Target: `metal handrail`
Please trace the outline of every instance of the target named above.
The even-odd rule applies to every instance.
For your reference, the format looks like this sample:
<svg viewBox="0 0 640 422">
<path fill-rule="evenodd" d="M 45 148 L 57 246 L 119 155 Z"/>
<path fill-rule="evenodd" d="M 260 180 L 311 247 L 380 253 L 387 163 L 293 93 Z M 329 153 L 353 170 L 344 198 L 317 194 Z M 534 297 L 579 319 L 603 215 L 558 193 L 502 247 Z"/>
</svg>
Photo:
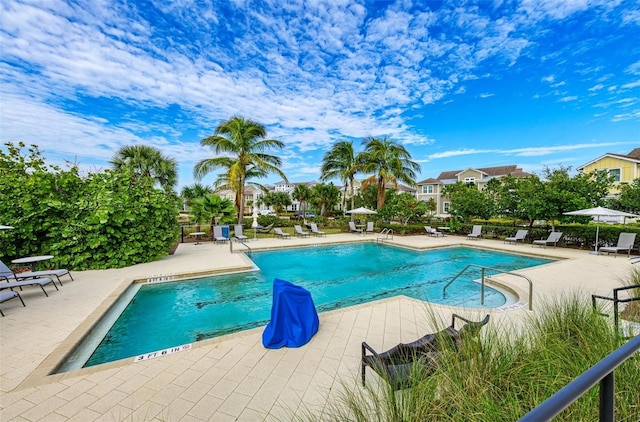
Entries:
<svg viewBox="0 0 640 422">
<path fill-rule="evenodd" d="M 248 255 L 251 256 L 252 256 L 252 250 L 250 247 L 250 246 L 240 239 L 236 237 L 234 237 L 234 240 L 246 247 L 248 250 Z M 230 252 L 233 253 L 233 241 L 229 241 L 230 248 Z"/>
<path fill-rule="evenodd" d="M 529 310 L 532 310 L 532 296 L 533 284 L 530 278 L 521 274 L 516 273 L 508 271 L 504 271 L 499 269 L 484 266 L 476 264 L 469 264 L 464 268 L 445 285 L 443 289 L 442 296 L 444 298 L 446 294 L 446 289 L 459 277 L 470 267 L 476 267 L 481 268 L 481 304 L 484 305 L 485 276 L 485 271 L 486 269 L 504 274 L 512 275 L 523 278 L 527 280 L 529 284 Z"/>
<path fill-rule="evenodd" d="M 616 331 L 618 331 L 619 321 L 619 303 L 624 303 L 636 301 L 640 300 L 640 296 L 636 297 L 632 297 L 625 299 L 619 299 L 619 292 L 627 290 L 640 289 L 640 284 L 625 286 L 613 289 L 613 298 L 605 296 L 597 295 L 592 295 L 592 305 L 595 310 L 596 308 L 596 299 L 608 300 L 613 302 L 614 310 L 614 324 Z"/>
<path fill-rule="evenodd" d="M 640 350 L 640 335 L 637 335 L 622 346 L 596 364 L 521 418 L 517 422 L 534 422 L 550 420 L 572 404 L 599 381 L 599 422 L 614 422 L 615 399 L 614 370 L 635 353 Z"/>
<path fill-rule="evenodd" d="M 393 238 L 394 232 L 392 228 L 383 228 L 380 233 L 380 235 L 381 236 L 377 237 L 377 243 L 383 243 L 384 239 L 388 239 L 390 235 L 392 240 L 393 240 Z M 384 237 L 382 236 L 383 234 L 384 236 Z"/>
</svg>

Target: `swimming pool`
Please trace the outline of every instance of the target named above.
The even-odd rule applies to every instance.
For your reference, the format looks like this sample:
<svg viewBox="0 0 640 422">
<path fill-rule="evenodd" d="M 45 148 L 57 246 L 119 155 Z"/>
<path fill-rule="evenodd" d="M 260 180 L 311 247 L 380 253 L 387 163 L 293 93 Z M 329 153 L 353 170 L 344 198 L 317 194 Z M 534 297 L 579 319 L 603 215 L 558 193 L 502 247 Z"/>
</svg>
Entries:
<svg viewBox="0 0 640 422">
<path fill-rule="evenodd" d="M 367 243 L 257 252 L 253 253 L 252 259 L 261 271 L 224 275 L 170 283 L 134 285 L 123 301 L 127 305 L 104 336 L 92 341 L 97 344 L 84 351 L 72 354 L 73 365 L 63 365 L 61 372 L 143 354 L 264 325 L 269 322 L 272 296 L 272 282 L 276 277 L 301 285 L 310 291 L 319 312 L 340 308 L 400 295 L 437 303 L 455 306 L 480 307 L 480 285 L 473 280 L 480 277 L 479 271 L 472 270 L 448 287 L 446 300 L 442 298 L 442 288 L 453 276 L 470 263 L 492 267 L 507 271 L 544 264 L 552 261 L 547 259 L 465 247 L 456 247 L 425 251 L 416 251 L 397 247 Z M 503 305 L 507 299 L 498 291 L 487 287 L 485 291 L 485 307 L 495 307 Z"/>
</svg>

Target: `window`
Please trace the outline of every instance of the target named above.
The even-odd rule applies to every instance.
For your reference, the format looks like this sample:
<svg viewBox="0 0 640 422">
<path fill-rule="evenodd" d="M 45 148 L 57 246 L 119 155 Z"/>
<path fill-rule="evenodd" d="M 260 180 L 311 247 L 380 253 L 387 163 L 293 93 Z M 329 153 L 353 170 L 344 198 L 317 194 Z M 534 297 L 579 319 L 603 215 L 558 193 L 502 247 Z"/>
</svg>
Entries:
<svg viewBox="0 0 640 422">
<path fill-rule="evenodd" d="M 608 171 L 609 175 L 614 177 L 614 182 L 620 182 L 621 180 L 621 169 L 619 168 L 615 168 L 617 169 L 608 169 Z"/>
<path fill-rule="evenodd" d="M 423 185 L 422 188 L 422 193 L 425 194 L 433 194 L 434 192 L 433 185 Z"/>
<path fill-rule="evenodd" d="M 476 180 L 475 177 L 466 177 L 464 180 L 464 181 L 467 185 L 474 184 Z"/>
<path fill-rule="evenodd" d="M 450 202 L 444 202 L 443 205 L 443 209 L 445 213 L 449 213 L 450 211 Z"/>
</svg>

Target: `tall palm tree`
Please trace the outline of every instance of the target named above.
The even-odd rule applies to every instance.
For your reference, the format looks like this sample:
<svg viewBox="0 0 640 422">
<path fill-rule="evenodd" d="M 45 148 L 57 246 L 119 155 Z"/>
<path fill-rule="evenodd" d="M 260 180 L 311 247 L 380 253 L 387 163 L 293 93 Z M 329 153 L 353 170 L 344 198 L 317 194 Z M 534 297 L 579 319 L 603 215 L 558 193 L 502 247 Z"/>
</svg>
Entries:
<svg viewBox="0 0 640 422">
<path fill-rule="evenodd" d="M 323 160 L 320 179 L 326 181 L 336 178 L 340 179 L 343 183 L 344 187 L 343 202 L 343 215 L 346 211 L 346 205 L 347 189 L 350 189 L 351 203 L 351 208 L 354 209 L 354 190 L 355 174 L 359 171 L 360 166 L 355 153 L 352 141 L 341 141 L 334 144 L 330 150 L 324 155 Z"/>
<path fill-rule="evenodd" d="M 301 209 L 303 221 L 306 223 L 306 204 L 310 201 L 312 197 L 312 193 L 310 188 L 306 185 L 302 184 L 297 184 L 294 188 L 291 194 L 292 198 L 299 201 Z"/>
<path fill-rule="evenodd" d="M 205 196 L 212 193 L 212 189 L 203 185 L 199 183 L 195 183 L 188 186 L 184 186 L 182 190 L 180 195 L 183 201 L 186 206 L 191 206 L 194 200 Z"/>
<path fill-rule="evenodd" d="M 233 116 L 230 120 L 222 122 L 215 130 L 214 135 L 200 140 L 201 145 L 211 147 L 218 154 L 226 154 L 226 155 L 205 159 L 197 163 L 194 168 L 194 175 L 198 180 L 218 168 L 224 169 L 224 173 L 218 175 L 218 179 L 213 185 L 217 187 L 225 187 L 234 191 L 236 196 L 235 204 L 238 210 L 238 223 L 241 224 L 243 220 L 245 201 L 244 189 L 248 178 L 261 178 L 270 173 L 277 173 L 287 182 L 286 176 L 279 168 L 282 164 L 280 157 L 266 153 L 273 148 L 282 149 L 285 145 L 280 140 L 266 139 L 266 129 L 262 124 L 239 116 Z"/>
<path fill-rule="evenodd" d="M 166 192 L 172 191 L 177 182 L 177 165 L 176 160 L 163 155 L 161 151 L 157 148 L 145 145 L 132 145 L 121 147 L 113 156 L 111 163 L 115 169 L 128 168 L 140 177 L 144 177 L 153 179 L 155 183 L 159 184 Z"/>
<path fill-rule="evenodd" d="M 393 183 L 397 189 L 398 180 L 413 186 L 415 184 L 416 172 L 420 171 L 420 165 L 411 160 L 411 155 L 403 146 L 391 141 L 386 138 L 380 139 L 371 137 L 363 140 L 364 151 L 359 154 L 358 159 L 362 163 L 361 168 L 364 173 L 372 173 L 374 174 L 363 182 L 363 188 L 370 184 L 377 183 L 377 208 L 380 209 L 384 204 L 386 191 L 384 186 L 388 183 Z"/>
</svg>

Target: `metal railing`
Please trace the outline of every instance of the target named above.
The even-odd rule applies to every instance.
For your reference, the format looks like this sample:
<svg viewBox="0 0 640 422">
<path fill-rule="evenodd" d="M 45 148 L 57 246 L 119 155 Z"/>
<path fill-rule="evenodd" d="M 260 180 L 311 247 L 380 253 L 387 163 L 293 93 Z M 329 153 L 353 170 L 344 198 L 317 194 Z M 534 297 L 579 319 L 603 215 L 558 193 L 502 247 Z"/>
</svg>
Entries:
<svg viewBox="0 0 640 422">
<path fill-rule="evenodd" d="M 599 422 L 613 422 L 615 414 L 615 394 L 614 372 L 616 368 L 634 354 L 640 350 L 640 334 L 632 339 L 603 359 L 534 409 L 521 418 L 518 422 L 537 422 L 550 420 L 572 404 L 599 381 Z"/>
<path fill-rule="evenodd" d="M 614 324 L 616 331 L 618 331 L 619 321 L 619 304 L 624 303 L 636 301 L 640 301 L 640 296 L 636 297 L 632 297 L 624 299 L 619 299 L 619 292 L 623 291 L 636 289 L 640 289 L 640 284 L 636 285 L 632 285 L 616 288 L 613 289 L 613 298 L 605 296 L 597 295 L 592 295 L 592 305 L 595 310 L 596 308 L 596 300 L 599 299 L 612 301 L 614 310 L 613 309 Z M 602 315 L 607 316 L 607 313 Z"/>
<path fill-rule="evenodd" d="M 481 268 L 481 305 L 484 305 L 485 277 L 485 270 L 495 271 L 503 274 L 507 274 L 523 278 L 529 283 L 529 302 L 528 306 L 529 310 L 532 310 L 532 295 L 533 285 L 532 281 L 528 277 L 521 274 L 516 273 L 508 271 L 504 271 L 499 269 L 484 266 L 476 264 L 469 264 L 464 268 L 445 285 L 442 293 L 442 297 L 445 298 L 446 294 L 446 289 L 470 267 L 474 267 Z"/>
<path fill-rule="evenodd" d="M 233 253 L 234 253 L 233 246 L 234 243 L 238 243 L 243 245 L 243 246 L 247 248 L 249 257 L 250 256 L 252 256 L 252 250 L 248 244 L 247 244 L 243 241 L 235 237 L 231 239 L 230 239 L 229 243 L 230 247 L 230 252 Z M 236 242 L 232 241 L 235 240 Z"/>
<path fill-rule="evenodd" d="M 393 229 L 389 228 L 386 228 L 382 229 L 376 241 L 378 243 L 383 243 L 384 239 L 389 239 L 389 237 L 393 240 L 394 233 Z"/>
</svg>

